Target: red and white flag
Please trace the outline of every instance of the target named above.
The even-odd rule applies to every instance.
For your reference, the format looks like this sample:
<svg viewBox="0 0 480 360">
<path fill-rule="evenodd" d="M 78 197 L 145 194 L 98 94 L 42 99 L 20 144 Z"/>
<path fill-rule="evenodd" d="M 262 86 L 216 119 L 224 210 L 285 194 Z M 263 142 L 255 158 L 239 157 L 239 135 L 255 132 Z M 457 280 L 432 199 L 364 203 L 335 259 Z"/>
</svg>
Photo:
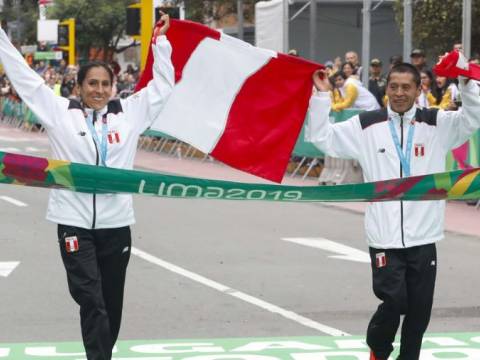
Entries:
<svg viewBox="0 0 480 360">
<path fill-rule="evenodd" d="M 192 145 L 200 150 L 233 167 L 276 182 L 281 182 L 297 139 L 304 121 L 312 91 L 312 73 L 323 66 L 302 59 L 254 47 L 242 41 L 200 24 L 188 21 L 171 20 L 171 26 L 166 35 L 173 47 L 172 60 L 175 70 L 176 85 L 163 110 L 151 129 L 166 133 Z M 145 86 L 152 77 L 153 56 L 149 55 L 146 66 L 136 90 Z"/>
<path fill-rule="evenodd" d="M 450 78 L 456 78 L 459 76 L 463 76 L 472 79 L 476 80 L 480 80 L 480 66 L 476 64 L 470 63 L 466 59 L 463 54 L 457 51 L 452 51 L 442 58 L 433 68 L 436 75 L 442 76 Z"/>
</svg>

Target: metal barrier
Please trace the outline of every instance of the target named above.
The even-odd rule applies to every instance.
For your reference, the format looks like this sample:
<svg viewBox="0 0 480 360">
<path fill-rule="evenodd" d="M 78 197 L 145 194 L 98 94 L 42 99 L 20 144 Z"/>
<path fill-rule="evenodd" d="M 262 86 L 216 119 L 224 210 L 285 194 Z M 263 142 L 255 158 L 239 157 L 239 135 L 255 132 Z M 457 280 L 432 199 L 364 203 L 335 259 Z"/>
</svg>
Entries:
<svg viewBox="0 0 480 360">
<path fill-rule="evenodd" d="M 326 156 L 312 144 L 305 141 L 304 136 L 305 126 L 304 126 L 295 145 L 287 172 L 292 176 L 301 175 L 303 179 L 312 174 L 319 177 L 319 182 L 323 184 L 332 184 L 362 182 L 361 168 L 356 161 L 337 159 Z M 173 157 L 215 161 L 212 157 L 185 143 L 173 137 L 161 132 L 153 130 L 147 130 L 141 137 L 138 144 L 138 148 L 151 152 L 159 152 Z M 28 131 L 36 131 L 43 132 L 44 130 L 37 118 L 23 102 L 6 97 L 0 97 L 0 122 Z M 480 129 L 471 138 L 469 144 L 470 148 L 468 162 L 473 166 L 479 166 L 480 158 Z M 348 109 L 343 111 L 331 113 L 332 121 L 340 123 L 361 112 L 356 109 Z M 450 153 L 447 159 L 447 170 L 458 170 L 458 164 Z M 476 207 L 480 209 L 480 200 Z"/>
</svg>

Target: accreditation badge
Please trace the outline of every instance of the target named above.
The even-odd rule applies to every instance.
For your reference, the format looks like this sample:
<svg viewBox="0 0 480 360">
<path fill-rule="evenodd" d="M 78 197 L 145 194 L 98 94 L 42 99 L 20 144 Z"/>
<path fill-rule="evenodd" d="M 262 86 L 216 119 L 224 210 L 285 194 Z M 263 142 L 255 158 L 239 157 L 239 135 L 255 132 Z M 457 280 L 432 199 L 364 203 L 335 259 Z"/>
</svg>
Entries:
<svg viewBox="0 0 480 360">
<path fill-rule="evenodd" d="M 69 237 L 65 237 L 65 246 L 67 253 L 70 253 L 77 252 L 79 249 L 78 239 L 77 236 L 71 236 Z"/>
</svg>

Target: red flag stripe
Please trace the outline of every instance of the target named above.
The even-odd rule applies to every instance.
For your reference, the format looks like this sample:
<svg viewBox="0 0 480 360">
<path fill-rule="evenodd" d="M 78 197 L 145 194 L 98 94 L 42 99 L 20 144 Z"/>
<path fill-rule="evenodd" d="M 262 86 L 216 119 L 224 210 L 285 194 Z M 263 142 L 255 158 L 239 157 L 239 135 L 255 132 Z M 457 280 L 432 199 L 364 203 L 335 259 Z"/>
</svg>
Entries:
<svg viewBox="0 0 480 360">
<path fill-rule="evenodd" d="M 277 58 L 273 58 L 262 68 L 246 80 L 231 107 L 224 132 L 210 155 L 241 170 L 278 182 L 282 179 L 299 132 L 303 124 L 312 90 L 311 74 L 320 66 L 290 56 L 279 54 Z M 289 121 L 283 121 L 287 113 Z"/>
</svg>

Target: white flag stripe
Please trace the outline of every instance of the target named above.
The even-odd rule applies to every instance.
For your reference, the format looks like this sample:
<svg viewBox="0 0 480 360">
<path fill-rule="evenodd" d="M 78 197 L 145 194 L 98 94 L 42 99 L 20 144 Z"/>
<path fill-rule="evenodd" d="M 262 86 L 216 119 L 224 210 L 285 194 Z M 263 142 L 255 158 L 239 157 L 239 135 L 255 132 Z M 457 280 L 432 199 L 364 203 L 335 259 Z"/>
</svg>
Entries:
<svg viewBox="0 0 480 360">
<path fill-rule="evenodd" d="M 275 53 L 250 46 L 245 46 L 236 41 L 232 41 L 228 37 L 222 36 L 221 41 L 205 38 L 192 53 L 183 70 L 182 78 L 175 87 L 157 121 L 153 124 L 152 129 L 164 132 L 194 146 L 205 153 L 211 153 L 223 133 L 231 106 L 245 81 L 267 63 Z"/>
<path fill-rule="evenodd" d="M 131 254 L 139 257 L 151 263 L 164 268 L 170 271 L 178 274 L 228 295 L 235 297 L 273 313 L 279 314 L 283 317 L 296 322 L 307 327 L 314 329 L 333 336 L 347 336 L 348 334 L 340 330 L 322 324 L 280 307 L 242 292 L 233 289 L 227 286 L 175 265 L 158 258 L 146 252 L 132 246 Z"/>
<path fill-rule="evenodd" d="M 6 196 L 0 196 L 0 199 L 10 203 L 19 207 L 24 207 L 28 206 L 27 204 L 13 198 Z"/>
</svg>

